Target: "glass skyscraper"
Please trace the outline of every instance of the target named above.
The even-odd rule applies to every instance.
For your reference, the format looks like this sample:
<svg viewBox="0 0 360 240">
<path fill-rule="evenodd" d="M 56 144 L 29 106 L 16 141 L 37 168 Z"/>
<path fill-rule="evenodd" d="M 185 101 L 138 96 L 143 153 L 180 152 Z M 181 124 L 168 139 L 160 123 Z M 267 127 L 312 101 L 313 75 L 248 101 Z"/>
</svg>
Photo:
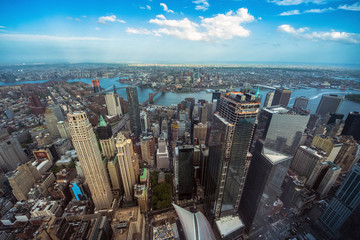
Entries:
<svg viewBox="0 0 360 240">
<path fill-rule="evenodd" d="M 136 137 L 140 137 L 141 131 L 140 113 L 138 97 L 137 88 L 135 87 L 128 87 L 126 89 L 128 101 L 128 105 L 130 118 L 130 123 L 131 131 Z"/>
<path fill-rule="evenodd" d="M 251 157 L 249 150 L 251 144 L 257 116 L 260 105 L 260 100 L 259 96 L 249 93 L 237 92 L 229 92 L 222 95 L 218 103 L 218 112 L 213 115 L 212 125 L 209 144 L 209 158 L 207 168 L 205 195 L 205 208 L 208 216 L 213 220 L 218 220 L 222 217 L 230 215 L 238 215 L 238 209 Z"/>
</svg>

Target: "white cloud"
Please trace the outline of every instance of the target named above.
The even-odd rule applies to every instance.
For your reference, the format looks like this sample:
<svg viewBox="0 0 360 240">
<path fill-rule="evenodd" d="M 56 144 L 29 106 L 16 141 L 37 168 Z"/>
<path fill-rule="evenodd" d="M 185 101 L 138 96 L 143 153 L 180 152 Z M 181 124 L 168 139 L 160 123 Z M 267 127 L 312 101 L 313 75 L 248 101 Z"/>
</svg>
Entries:
<svg viewBox="0 0 360 240">
<path fill-rule="evenodd" d="M 160 6 L 162 6 L 164 11 L 165 11 L 169 13 L 174 13 L 174 11 L 167 8 L 169 7 L 164 3 L 160 3 Z"/>
<path fill-rule="evenodd" d="M 139 8 L 145 10 L 145 7 L 144 6 L 140 6 Z"/>
<path fill-rule="evenodd" d="M 208 1 L 206 0 L 196 0 L 192 2 L 195 4 L 196 4 L 195 10 L 199 10 L 204 11 L 208 10 L 210 5 Z"/>
<path fill-rule="evenodd" d="M 336 10 L 331 7 L 327 8 L 319 9 L 313 9 L 305 10 L 301 12 L 298 10 L 292 10 L 284 12 L 281 13 L 280 16 L 286 16 L 297 15 L 311 13 L 321 13 L 335 11 L 333 10 Z"/>
<path fill-rule="evenodd" d="M 68 16 L 67 18 L 66 16 L 66 19 L 71 20 L 73 20 L 73 18 Z"/>
<path fill-rule="evenodd" d="M 268 2 L 277 4 L 278 5 L 284 6 L 297 5 L 305 3 L 323 4 L 327 3 L 330 0 L 268 0 Z"/>
<path fill-rule="evenodd" d="M 152 34 L 152 32 L 144 28 L 128 28 L 127 27 L 126 32 L 133 34 L 147 35 Z"/>
<path fill-rule="evenodd" d="M 98 31 L 102 29 L 98 27 L 96 27 L 96 28 L 94 29 Z"/>
<path fill-rule="evenodd" d="M 339 9 L 353 11 L 360 11 L 360 2 L 357 2 L 351 5 L 348 5 L 346 4 L 338 7 Z"/>
<path fill-rule="evenodd" d="M 146 4 L 146 8 L 149 10 L 151 10 L 151 6 L 147 5 Z"/>
<path fill-rule="evenodd" d="M 76 18 L 73 20 L 80 22 L 81 22 L 81 19 L 77 18 Z"/>
<path fill-rule="evenodd" d="M 35 41 L 62 41 L 60 42 L 67 41 L 105 41 L 114 40 L 112 39 L 94 37 L 86 37 L 68 36 L 64 37 L 64 36 L 41 35 L 31 34 L 0 34 L 0 39 L 10 40 L 19 41 L 24 41 L 28 42 Z"/>
<path fill-rule="evenodd" d="M 83 15 L 82 18 L 87 18 L 87 16 L 85 15 Z"/>
<path fill-rule="evenodd" d="M 119 19 L 114 15 L 109 15 L 111 16 L 103 16 L 98 18 L 98 23 L 102 24 L 106 24 L 108 22 L 114 22 L 127 23 L 123 20 Z"/>
<path fill-rule="evenodd" d="M 304 28 L 295 29 L 294 27 L 285 24 L 283 25 L 278 26 L 278 30 L 282 32 L 288 33 L 296 37 L 314 40 L 334 41 L 346 43 L 356 44 L 360 44 L 360 34 L 351 33 L 343 32 L 338 32 L 334 30 L 332 30 L 329 32 L 317 32 L 305 33 L 310 29 L 306 27 Z"/>
<path fill-rule="evenodd" d="M 302 33 L 309 29 L 309 28 L 306 27 L 302 28 L 296 29 L 293 27 L 289 25 L 285 24 L 278 26 L 278 30 L 281 32 L 284 32 L 293 34 L 297 34 Z"/>
<path fill-rule="evenodd" d="M 198 24 L 191 21 L 187 18 L 180 20 L 168 20 L 163 15 L 159 15 L 154 19 L 148 21 L 162 27 L 161 28 L 153 31 L 155 34 L 162 35 L 170 35 L 182 39 L 198 41 L 208 41 L 226 39 L 231 39 L 236 36 L 241 37 L 247 37 L 250 35 L 250 31 L 246 29 L 242 26 L 243 23 L 255 21 L 255 17 L 248 13 L 248 9 L 244 8 L 239 8 L 236 12 L 230 11 L 225 14 L 218 14 L 210 18 L 200 18 L 202 23 Z"/>
<path fill-rule="evenodd" d="M 164 19 L 165 20 L 166 19 L 164 15 L 160 14 L 155 16 L 157 17 L 156 18 Z"/>
<path fill-rule="evenodd" d="M 299 15 L 300 13 L 300 11 L 298 10 L 292 10 L 284 12 L 283 12 L 279 15 L 282 16 L 286 16 L 295 15 Z"/>
<path fill-rule="evenodd" d="M 0 26 L 0 28 L 5 28 L 5 26 Z"/>
</svg>

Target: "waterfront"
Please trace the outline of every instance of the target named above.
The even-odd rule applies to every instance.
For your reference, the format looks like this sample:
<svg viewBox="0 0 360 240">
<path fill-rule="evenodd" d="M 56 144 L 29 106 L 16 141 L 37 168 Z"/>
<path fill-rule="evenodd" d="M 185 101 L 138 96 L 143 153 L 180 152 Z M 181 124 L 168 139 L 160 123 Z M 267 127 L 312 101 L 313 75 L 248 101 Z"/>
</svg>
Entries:
<svg viewBox="0 0 360 240">
<path fill-rule="evenodd" d="M 296 97 L 303 96 L 310 98 L 308 109 L 310 109 L 311 113 L 314 113 L 321 99 L 321 96 L 325 94 L 337 94 L 343 96 L 349 93 L 356 94 L 360 94 L 360 91 L 350 90 L 327 89 L 313 88 L 307 89 L 297 89 L 293 90 L 290 101 L 289 106 L 292 106 L 294 102 Z M 154 104 L 161 105 L 167 105 L 178 104 L 187 97 L 191 97 L 195 98 L 196 102 L 200 99 L 204 99 L 208 101 L 211 101 L 212 94 L 205 91 L 200 91 L 195 93 L 192 92 L 188 93 L 166 92 L 165 94 L 158 94 L 154 100 Z M 351 111 L 360 111 L 360 103 L 344 100 L 337 112 L 346 115 Z M 108 90 L 112 89 L 114 84 L 116 87 L 126 87 L 130 85 L 118 82 L 118 78 L 110 78 L 108 79 L 100 79 L 100 83 L 102 88 Z M 149 97 L 149 93 L 155 93 L 151 88 L 138 88 L 139 102 L 144 102 Z M 9 85 L 14 85 L 36 83 L 42 83 L 47 81 L 45 79 L 40 81 L 18 82 L 15 84 L 6 84 L 2 83 L 0 86 Z M 80 81 L 85 83 L 90 84 L 92 79 L 69 79 L 68 82 L 73 82 Z M 120 97 L 127 99 L 126 92 L 125 88 L 124 89 L 116 90 Z M 269 90 L 259 90 L 262 98 L 262 103 L 264 102 L 266 95 Z"/>
</svg>

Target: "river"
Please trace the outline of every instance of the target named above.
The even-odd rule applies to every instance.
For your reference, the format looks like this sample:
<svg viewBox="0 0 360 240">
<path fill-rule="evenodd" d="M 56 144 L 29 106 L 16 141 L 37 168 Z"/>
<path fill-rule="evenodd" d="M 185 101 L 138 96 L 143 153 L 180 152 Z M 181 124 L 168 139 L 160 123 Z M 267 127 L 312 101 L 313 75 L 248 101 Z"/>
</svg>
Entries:
<svg viewBox="0 0 360 240">
<path fill-rule="evenodd" d="M 310 88 L 308 89 L 294 89 L 289 103 L 289 107 L 293 105 L 296 97 L 303 96 L 310 98 L 308 109 L 310 109 L 311 113 L 314 113 L 321 99 L 321 96 L 325 94 L 336 94 L 342 96 L 346 95 L 348 93 L 353 93 L 360 94 L 360 91 L 347 90 L 327 89 Z M 201 91 L 193 93 L 183 93 L 167 92 L 164 94 L 159 93 L 154 100 L 154 104 L 161 105 L 167 105 L 178 104 L 187 97 L 191 97 L 195 98 L 196 102 L 200 99 L 204 99 L 208 101 L 211 101 L 212 94 L 205 91 Z M 346 116 L 349 112 L 354 111 L 360 112 L 360 103 L 344 100 L 339 108 L 338 113 L 344 114 Z M 101 87 L 108 90 L 112 88 L 114 84 L 118 87 L 125 87 L 130 85 L 118 82 L 118 78 L 112 78 L 108 79 L 101 79 L 100 82 Z M 149 95 L 149 93 L 154 93 L 154 91 L 150 88 L 138 88 L 139 102 L 145 102 Z M 46 82 L 46 80 L 39 81 L 34 81 L 20 82 L 9 84 L 0 83 L 0 86 L 9 85 L 17 85 L 25 83 L 39 83 Z M 73 82 L 80 81 L 86 83 L 91 84 L 91 79 L 71 79 L 67 82 Z M 126 98 L 126 89 L 116 90 L 120 97 Z M 260 94 L 262 98 L 262 104 L 265 100 L 266 94 L 270 90 L 260 90 Z"/>
</svg>

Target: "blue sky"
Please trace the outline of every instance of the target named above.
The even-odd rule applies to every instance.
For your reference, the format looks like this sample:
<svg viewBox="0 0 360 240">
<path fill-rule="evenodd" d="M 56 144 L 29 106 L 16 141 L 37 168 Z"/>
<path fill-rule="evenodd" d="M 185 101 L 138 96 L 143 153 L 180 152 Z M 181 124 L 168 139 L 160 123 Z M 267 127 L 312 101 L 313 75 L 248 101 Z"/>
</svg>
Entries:
<svg viewBox="0 0 360 240">
<path fill-rule="evenodd" d="M 10 1 L 0 0 L 0 63 L 5 64 L 13 63 L 60 62 L 104 62 L 127 63 L 259 63 L 267 62 L 282 63 L 335 64 L 360 64 L 360 1 L 314 0 L 181 0 L 174 1 L 164 0 L 123 0 L 113 1 L 53 0 L 49 1 L 29 0 L 14 0 Z"/>
</svg>

